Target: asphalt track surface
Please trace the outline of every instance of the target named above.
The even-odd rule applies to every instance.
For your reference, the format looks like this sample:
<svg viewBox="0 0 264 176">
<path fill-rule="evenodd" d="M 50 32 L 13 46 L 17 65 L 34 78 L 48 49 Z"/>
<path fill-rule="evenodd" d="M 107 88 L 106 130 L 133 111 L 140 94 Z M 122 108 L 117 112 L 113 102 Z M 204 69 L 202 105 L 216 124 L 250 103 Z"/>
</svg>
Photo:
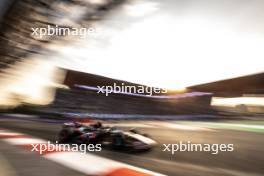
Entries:
<svg viewBox="0 0 264 176">
<path fill-rule="evenodd" d="M 114 151 L 103 149 L 101 152 L 93 153 L 100 156 L 136 166 L 171 176 L 207 176 L 212 175 L 216 176 L 228 175 L 247 176 L 264 175 L 264 137 L 262 132 L 254 132 L 239 130 L 217 129 L 205 128 L 190 130 L 175 128 L 169 128 L 165 126 L 157 126 L 153 127 L 151 126 L 138 128 L 142 131 L 152 136 L 159 144 L 151 151 L 139 153 L 131 153 Z M 62 175 L 66 176 L 85 175 L 83 174 L 39 157 L 30 152 L 26 152 L 18 149 L 13 146 L 7 144 L 0 140 L 0 173 L 4 176 L 23 176 Z M 56 141 L 58 132 L 61 126 L 60 124 L 28 121 L 15 119 L 0 119 L 0 128 L 8 129 L 14 131 L 23 133 L 51 141 Z M 193 143 L 226 144 L 234 144 L 234 152 L 221 152 L 216 155 L 211 154 L 210 152 L 176 152 L 173 156 L 171 153 L 163 151 L 163 144 L 170 144 L 179 143 L 179 141 L 189 141 Z M 134 123 L 128 123 L 126 127 L 119 127 L 126 129 L 132 127 Z M 120 121 L 116 126 L 127 123 Z M 134 124 L 139 124 L 142 122 L 138 121 Z"/>
</svg>

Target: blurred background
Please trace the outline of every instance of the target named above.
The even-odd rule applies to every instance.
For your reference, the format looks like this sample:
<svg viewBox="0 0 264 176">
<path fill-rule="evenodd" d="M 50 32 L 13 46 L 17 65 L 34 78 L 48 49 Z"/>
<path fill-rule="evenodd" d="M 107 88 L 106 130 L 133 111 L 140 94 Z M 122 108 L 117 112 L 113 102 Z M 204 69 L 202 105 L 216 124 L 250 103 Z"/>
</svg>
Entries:
<svg viewBox="0 0 264 176">
<path fill-rule="evenodd" d="M 11 130 L 54 141 L 62 123 L 81 118 L 98 119 L 108 124 L 114 124 L 123 129 L 136 127 L 151 135 L 158 142 L 158 146 L 151 151 L 137 155 L 113 151 L 101 151 L 99 156 L 168 175 L 263 175 L 264 171 L 263 163 L 264 101 L 264 69 L 263 54 L 264 38 L 263 12 L 264 4 L 261 0 L 246 1 L 230 0 L 215 1 L 208 0 L 68 0 L 0 0 L 0 128 Z M 7 175 L 83 175 L 80 171 L 57 164 L 31 154 L 19 151 L 0 140 L 0 173 Z M 174 143 L 178 141 L 191 141 L 195 143 L 233 143 L 236 151 L 229 153 L 221 153 L 215 156 L 204 152 L 182 152 L 173 157 L 161 151 L 163 143 Z M 141 86 L 148 88 L 161 88 L 168 93 L 156 93 L 152 96 L 122 92 L 107 95 L 98 93 L 98 86 L 112 86 L 114 85 Z M 85 36 L 65 35 L 54 35 L 39 37 L 32 35 L 32 28 L 48 28 L 48 26 L 70 28 L 93 28 L 96 32 Z"/>
</svg>

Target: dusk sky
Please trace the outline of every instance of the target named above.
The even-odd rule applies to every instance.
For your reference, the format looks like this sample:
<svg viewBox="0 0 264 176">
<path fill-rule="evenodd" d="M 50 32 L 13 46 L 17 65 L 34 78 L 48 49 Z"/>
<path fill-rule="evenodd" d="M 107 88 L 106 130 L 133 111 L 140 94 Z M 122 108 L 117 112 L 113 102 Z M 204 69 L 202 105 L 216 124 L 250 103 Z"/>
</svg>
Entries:
<svg viewBox="0 0 264 176">
<path fill-rule="evenodd" d="M 125 5 L 121 10 L 117 10 L 105 19 L 94 26 L 99 32 L 98 35 L 83 39 L 73 44 L 58 46 L 61 50 L 59 66 L 65 67 L 86 72 L 146 85 L 172 89 L 182 89 L 188 86 L 245 75 L 264 71 L 263 59 L 264 55 L 264 35 L 263 37 L 264 25 L 263 21 L 264 17 L 264 1 L 258 0 L 243 1 L 237 0 L 224 0 L 220 1 L 208 0 L 188 0 L 184 1 L 176 0 L 145 0 Z"/>
</svg>

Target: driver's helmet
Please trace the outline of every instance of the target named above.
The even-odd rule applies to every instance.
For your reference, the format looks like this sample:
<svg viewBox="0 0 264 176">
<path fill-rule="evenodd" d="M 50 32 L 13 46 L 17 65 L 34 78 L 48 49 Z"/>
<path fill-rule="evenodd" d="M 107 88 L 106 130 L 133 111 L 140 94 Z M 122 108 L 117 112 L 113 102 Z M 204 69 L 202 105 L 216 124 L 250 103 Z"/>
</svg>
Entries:
<svg viewBox="0 0 264 176">
<path fill-rule="evenodd" d="M 97 122 L 95 126 L 97 127 L 95 128 L 101 128 L 102 127 L 102 123 L 101 122 Z"/>
</svg>

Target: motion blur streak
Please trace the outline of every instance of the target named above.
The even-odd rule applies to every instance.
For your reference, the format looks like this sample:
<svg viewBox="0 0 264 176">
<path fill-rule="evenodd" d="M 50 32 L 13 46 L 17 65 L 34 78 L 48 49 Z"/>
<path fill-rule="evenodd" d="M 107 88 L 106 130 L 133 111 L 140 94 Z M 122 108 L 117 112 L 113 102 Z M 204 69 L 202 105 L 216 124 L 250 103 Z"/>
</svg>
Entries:
<svg viewBox="0 0 264 176">
<path fill-rule="evenodd" d="M 3 71 L 5 72 L 1 74 L 0 89 L 0 105 L 4 107 L 16 106 L 22 103 L 34 104 L 39 105 L 44 105 L 48 104 L 52 102 L 54 98 L 55 88 L 58 88 L 60 84 L 63 80 L 63 71 L 59 70 L 50 62 L 45 60 L 37 59 L 29 59 L 22 62 L 17 63 L 11 67 Z"/>
<path fill-rule="evenodd" d="M 264 176 L 264 142 L 263 138 L 264 130 L 264 66 L 263 62 L 264 30 L 264 0 L 223 0 L 219 1 L 205 0 L 0 0 L 0 129 L 0 164 L 0 175 L 11 176 L 158 176 Z M 170 91 L 166 94 L 156 93 L 151 97 L 146 94 L 141 95 L 122 93 L 111 94 L 106 96 L 95 91 L 99 87 L 123 84 L 133 86 L 139 84 L 156 88 L 174 89 L 182 91 Z M 181 141 L 196 144 L 233 144 L 235 150 L 228 152 L 220 152 L 214 155 L 205 151 L 178 151 L 174 154 L 163 151 L 163 146 L 181 143 Z M 70 34 L 66 36 L 47 36 L 40 38 L 32 36 L 32 29 L 46 28 L 48 25 L 69 28 L 95 28 L 96 34 L 82 38 Z M 47 147 L 47 143 L 56 143 L 68 137 L 73 139 L 64 141 L 83 145 L 95 143 L 102 145 L 102 150 L 93 153 L 85 148 L 86 154 L 80 152 L 53 150 L 42 153 L 30 151 L 36 147 Z M 218 81 L 243 75 L 249 75 L 241 78 Z M 91 124 L 87 127 L 80 125 L 82 121 Z"/>
</svg>

